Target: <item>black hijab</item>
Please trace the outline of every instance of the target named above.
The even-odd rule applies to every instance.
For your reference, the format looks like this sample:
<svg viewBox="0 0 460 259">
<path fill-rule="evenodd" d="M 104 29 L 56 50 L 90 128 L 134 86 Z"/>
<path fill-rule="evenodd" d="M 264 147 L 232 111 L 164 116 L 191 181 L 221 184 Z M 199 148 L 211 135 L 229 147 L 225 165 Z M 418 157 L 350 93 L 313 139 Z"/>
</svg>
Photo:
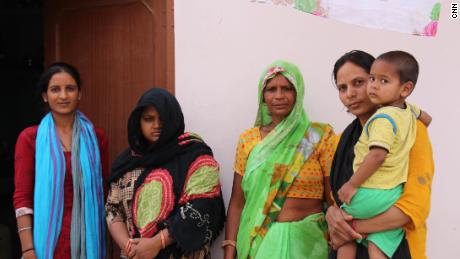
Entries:
<svg viewBox="0 0 460 259">
<path fill-rule="evenodd" d="M 126 173 L 136 168 L 142 167 L 147 171 L 159 166 L 166 164 L 174 159 L 177 155 L 188 153 L 211 154 L 213 153 L 208 146 L 199 139 L 192 136 L 183 137 L 185 125 L 184 124 L 184 117 L 180 106 L 176 98 L 167 91 L 161 88 L 152 88 L 144 93 L 139 100 L 135 108 L 132 112 L 128 120 L 128 136 L 129 148 L 122 152 L 116 159 L 112 166 L 109 178 L 109 182 L 113 182 L 121 177 Z M 157 111 L 160 117 L 162 124 L 162 128 L 160 136 L 158 140 L 155 144 L 151 145 L 147 142 L 142 133 L 140 126 L 140 120 L 143 110 L 149 106 L 153 106 Z"/>
<path fill-rule="evenodd" d="M 338 197 L 338 190 L 350 179 L 353 174 L 353 161 L 355 157 L 354 150 L 354 146 L 358 141 L 362 132 L 362 125 L 357 117 L 343 132 L 336 150 L 331 168 L 330 179 L 331 190 L 335 200 L 338 205 L 342 205 L 342 203 Z M 404 238 L 398 248 L 393 255 L 391 259 L 410 259 L 411 257 L 408 245 L 406 238 Z M 356 259 L 369 259 L 367 248 L 361 244 L 358 244 L 357 250 Z M 337 255 L 336 251 L 331 250 L 328 259 L 336 259 Z"/>
<path fill-rule="evenodd" d="M 191 164 L 201 155 L 212 155 L 212 151 L 198 136 L 188 133 L 184 133 L 184 118 L 179 104 L 175 97 L 165 90 L 158 88 L 153 88 L 143 94 L 128 120 L 128 134 L 129 148 L 122 152 L 115 161 L 112 167 L 109 183 L 122 177 L 126 173 L 136 168 L 145 168 L 135 181 L 133 195 L 134 195 L 153 169 L 161 168 L 166 170 L 173 180 L 174 202 L 174 207 L 165 220 L 158 223 L 159 230 L 167 227 L 171 236 L 176 240 L 176 245 L 171 245 L 160 251 L 156 258 L 182 258 L 183 255 L 201 248 L 207 242 L 216 238 L 225 221 L 225 210 L 222 195 L 210 198 L 199 198 L 191 200 L 187 203 L 194 210 L 181 207 L 179 200 L 185 185 L 187 174 Z M 162 126 L 160 137 L 155 144 L 149 145 L 141 132 L 140 121 L 143 110 L 149 106 L 153 106 L 158 112 Z M 134 224 L 134 237 L 140 237 L 139 231 Z M 202 219 L 196 215 L 207 215 L 206 222 Z"/>
</svg>

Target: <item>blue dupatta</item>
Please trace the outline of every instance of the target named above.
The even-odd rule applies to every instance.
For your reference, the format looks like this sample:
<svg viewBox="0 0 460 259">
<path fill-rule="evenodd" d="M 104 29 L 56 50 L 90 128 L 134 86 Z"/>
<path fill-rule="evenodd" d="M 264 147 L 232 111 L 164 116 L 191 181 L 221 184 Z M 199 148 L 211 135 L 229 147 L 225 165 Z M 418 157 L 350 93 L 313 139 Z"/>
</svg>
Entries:
<svg viewBox="0 0 460 259">
<path fill-rule="evenodd" d="M 74 196 L 72 210 L 71 243 L 71 258 L 105 258 L 105 223 L 102 174 L 100 155 L 96 134 L 93 125 L 81 112 L 77 111 L 75 118 L 72 135 L 72 171 Z M 56 130 L 52 114 L 48 113 L 42 120 L 38 128 L 36 140 L 35 165 L 34 214 L 34 229 L 33 234 L 35 253 L 39 259 L 53 258 L 54 252 L 61 228 L 63 214 L 64 198 L 65 159 L 59 136 Z"/>
</svg>

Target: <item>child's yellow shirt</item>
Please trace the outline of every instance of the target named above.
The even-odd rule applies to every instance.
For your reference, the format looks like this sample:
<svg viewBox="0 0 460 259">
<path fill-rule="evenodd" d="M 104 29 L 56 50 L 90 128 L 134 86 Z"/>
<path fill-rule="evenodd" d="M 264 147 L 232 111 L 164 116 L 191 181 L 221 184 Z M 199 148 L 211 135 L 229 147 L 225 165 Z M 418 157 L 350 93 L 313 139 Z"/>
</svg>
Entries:
<svg viewBox="0 0 460 259">
<path fill-rule="evenodd" d="M 416 117 L 408 104 L 405 109 L 392 106 L 381 107 L 367 122 L 364 127 L 361 136 L 354 149 L 355 155 L 353 166 L 354 173 L 358 169 L 371 147 L 378 147 L 386 149 L 388 153 L 383 163 L 376 172 L 375 172 L 360 186 L 365 188 L 386 189 L 391 189 L 402 183 L 406 182 L 407 178 L 409 153 L 414 143 L 416 135 Z"/>
<path fill-rule="evenodd" d="M 426 238 L 427 234 L 426 221 L 429 215 L 431 202 L 431 187 L 434 174 L 434 163 L 431 143 L 428 134 L 426 126 L 421 122 L 417 120 L 417 133 L 415 142 L 409 156 L 408 179 L 404 186 L 404 190 L 402 195 L 395 205 L 398 208 L 412 220 L 404 226 L 404 228 L 412 258 L 421 259 L 426 259 Z M 335 149 L 341 137 L 341 133 L 336 139 Z M 330 195 L 333 198 L 332 192 Z"/>
</svg>

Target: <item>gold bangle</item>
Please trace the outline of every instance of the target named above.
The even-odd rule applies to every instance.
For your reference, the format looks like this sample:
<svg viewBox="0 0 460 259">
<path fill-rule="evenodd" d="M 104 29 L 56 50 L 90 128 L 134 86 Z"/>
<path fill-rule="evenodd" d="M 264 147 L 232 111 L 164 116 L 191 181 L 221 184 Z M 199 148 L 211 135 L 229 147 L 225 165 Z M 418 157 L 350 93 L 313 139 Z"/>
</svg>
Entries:
<svg viewBox="0 0 460 259">
<path fill-rule="evenodd" d="M 236 241 L 232 240 L 223 240 L 221 244 L 221 248 L 223 248 L 230 245 L 231 246 L 235 247 L 236 249 Z"/>
</svg>

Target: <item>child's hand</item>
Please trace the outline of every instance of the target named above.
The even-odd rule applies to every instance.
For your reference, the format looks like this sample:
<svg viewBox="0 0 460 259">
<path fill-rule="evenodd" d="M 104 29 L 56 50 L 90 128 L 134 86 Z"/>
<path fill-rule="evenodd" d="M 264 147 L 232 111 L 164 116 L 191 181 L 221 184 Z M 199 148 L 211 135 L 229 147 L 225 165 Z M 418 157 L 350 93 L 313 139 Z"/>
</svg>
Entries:
<svg viewBox="0 0 460 259">
<path fill-rule="evenodd" d="M 428 113 L 424 111 L 420 111 L 420 115 L 418 119 L 427 127 L 429 126 L 432 120 L 432 118 Z"/>
<path fill-rule="evenodd" d="M 340 200 L 348 205 L 349 204 L 350 204 L 352 198 L 355 194 L 357 190 L 357 187 L 353 186 L 350 182 L 347 182 L 339 189 L 338 194 Z"/>
</svg>

